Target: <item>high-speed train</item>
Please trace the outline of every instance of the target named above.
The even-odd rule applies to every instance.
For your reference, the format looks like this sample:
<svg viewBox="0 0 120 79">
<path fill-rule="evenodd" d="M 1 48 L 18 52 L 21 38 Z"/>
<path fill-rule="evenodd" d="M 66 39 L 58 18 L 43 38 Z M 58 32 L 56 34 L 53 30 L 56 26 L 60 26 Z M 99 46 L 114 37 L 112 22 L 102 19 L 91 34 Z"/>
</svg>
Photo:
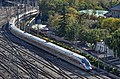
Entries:
<svg viewBox="0 0 120 79">
<path fill-rule="evenodd" d="M 40 48 L 58 57 L 59 58 L 60 58 L 76 66 L 85 70 L 91 70 L 92 68 L 90 63 L 85 57 L 75 53 L 62 47 L 61 47 L 50 42 L 47 42 L 47 41 L 40 38 L 32 35 L 21 30 L 14 25 L 16 25 L 15 22 L 17 19 L 18 18 L 12 18 L 9 22 L 9 29 L 12 34 L 21 39 L 25 41 L 38 47 L 39 48 Z M 29 11 L 28 13 L 30 13 Z"/>
</svg>

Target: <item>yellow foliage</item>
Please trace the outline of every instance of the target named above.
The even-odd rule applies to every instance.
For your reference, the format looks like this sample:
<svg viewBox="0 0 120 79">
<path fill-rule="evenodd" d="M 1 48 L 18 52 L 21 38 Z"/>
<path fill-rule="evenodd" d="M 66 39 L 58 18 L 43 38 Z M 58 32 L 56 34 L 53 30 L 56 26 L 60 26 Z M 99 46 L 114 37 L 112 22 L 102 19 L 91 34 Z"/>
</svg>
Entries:
<svg viewBox="0 0 120 79">
<path fill-rule="evenodd" d="M 116 29 L 120 28 L 120 19 L 116 18 L 106 18 L 105 20 L 104 18 L 101 25 L 103 29 L 104 28 L 112 30 L 118 30 Z"/>
<path fill-rule="evenodd" d="M 66 10 L 68 10 L 68 13 L 73 14 L 77 14 L 78 12 L 75 8 L 71 7 L 70 7 Z"/>
</svg>

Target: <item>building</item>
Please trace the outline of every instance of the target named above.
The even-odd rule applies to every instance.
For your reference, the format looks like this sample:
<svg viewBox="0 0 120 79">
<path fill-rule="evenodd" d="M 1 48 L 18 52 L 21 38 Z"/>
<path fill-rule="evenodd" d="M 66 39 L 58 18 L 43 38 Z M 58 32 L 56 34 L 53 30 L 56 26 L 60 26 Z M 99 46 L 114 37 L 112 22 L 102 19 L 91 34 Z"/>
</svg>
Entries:
<svg viewBox="0 0 120 79">
<path fill-rule="evenodd" d="M 92 15 L 94 14 L 96 17 L 102 16 L 103 18 L 105 13 L 106 14 L 108 11 L 102 10 L 94 10 L 90 9 L 88 10 L 84 10 L 78 11 L 82 14 L 87 13 L 87 14 Z"/>
<path fill-rule="evenodd" d="M 1 7 L 4 3 L 5 5 L 6 0 L 0 0 L 0 5 Z"/>
<path fill-rule="evenodd" d="M 95 49 L 95 51 L 99 52 L 100 53 L 107 53 L 107 55 L 115 56 L 114 55 L 113 50 L 109 49 L 107 45 L 106 46 L 104 42 L 97 42 Z"/>
<path fill-rule="evenodd" d="M 32 26 L 32 29 L 37 30 L 39 30 L 41 32 L 46 32 L 50 30 L 47 28 L 47 25 L 37 24 L 36 24 Z"/>
<path fill-rule="evenodd" d="M 120 4 L 117 5 L 112 8 L 111 7 L 112 17 L 116 18 L 120 18 Z"/>
<path fill-rule="evenodd" d="M 108 17 L 120 18 L 120 4 L 116 5 L 114 7 L 110 8 L 110 12 L 106 13 L 105 16 Z"/>
</svg>

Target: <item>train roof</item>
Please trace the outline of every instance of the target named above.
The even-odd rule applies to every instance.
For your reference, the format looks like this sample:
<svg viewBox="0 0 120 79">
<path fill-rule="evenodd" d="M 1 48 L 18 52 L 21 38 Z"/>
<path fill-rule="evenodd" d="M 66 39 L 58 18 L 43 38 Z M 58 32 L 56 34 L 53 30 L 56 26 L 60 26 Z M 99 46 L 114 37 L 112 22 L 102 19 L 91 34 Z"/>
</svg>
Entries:
<svg viewBox="0 0 120 79">
<path fill-rule="evenodd" d="M 86 58 L 83 56 L 78 54 L 64 48 L 54 44 L 50 42 L 45 41 L 47 40 L 41 39 L 38 37 L 32 35 L 24 32 L 20 30 L 15 27 L 13 26 L 15 25 L 11 26 L 15 28 L 14 29 L 18 30 L 19 32 L 23 33 L 32 38 L 33 38 L 37 39 L 35 40 L 42 43 L 47 46 L 58 50 L 58 51 L 62 51 L 64 53 L 72 56 L 78 59 L 82 58 Z"/>
<path fill-rule="evenodd" d="M 69 55 L 76 57 L 74 58 L 79 58 L 77 57 L 82 58 L 86 58 L 83 56 L 78 54 L 64 48 L 54 44 L 46 41 L 47 40 L 40 39 L 40 38 L 27 33 L 25 33 L 27 35 L 31 37 L 32 39 L 32 37 L 36 39 L 36 41 L 38 41 L 45 44 L 46 45 L 56 49 L 60 51 L 62 51 Z M 18 30 L 21 31 L 23 34 L 24 32 L 22 30 Z M 16 28 L 14 27 L 14 29 L 18 29 Z M 16 19 L 15 17 L 14 19 Z M 15 26 L 14 24 L 13 26 Z M 28 11 L 28 13 L 29 13 L 29 12 Z M 21 14 L 21 16 L 22 16 L 22 15 Z M 14 20 L 13 21 L 14 23 Z"/>
<path fill-rule="evenodd" d="M 64 48 L 54 44 L 49 42 L 46 42 L 46 45 L 54 48 L 60 51 L 66 52 L 66 54 L 70 54 L 69 55 L 81 58 L 86 58 L 83 56 L 78 54 Z"/>
<path fill-rule="evenodd" d="M 32 38 L 32 37 L 36 39 L 36 41 L 38 41 L 49 47 L 56 49 L 60 51 L 66 52 L 66 54 L 73 56 L 76 58 L 79 58 L 77 57 L 82 58 L 86 58 L 83 56 L 78 54 L 64 48 L 54 44 L 50 42 L 48 42 L 45 40 L 40 38 L 27 33 L 26 34 Z"/>
<path fill-rule="evenodd" d="M 45 40 L 40 38 L 27 33 L 26 34 L 32 38 L 32 37 L 36 39 L 36 41 L 38 41 L 49 47 L 56 49 L 59 51 L 65 52 L 66 54 L 76 57 L 74 58 L 79 58 L 77 57 L 82 58 L 86 58 L 83 56 L 78 54 L 64 48 L 54 44 L 50 42 L 48 42 Z"/>
</svg>

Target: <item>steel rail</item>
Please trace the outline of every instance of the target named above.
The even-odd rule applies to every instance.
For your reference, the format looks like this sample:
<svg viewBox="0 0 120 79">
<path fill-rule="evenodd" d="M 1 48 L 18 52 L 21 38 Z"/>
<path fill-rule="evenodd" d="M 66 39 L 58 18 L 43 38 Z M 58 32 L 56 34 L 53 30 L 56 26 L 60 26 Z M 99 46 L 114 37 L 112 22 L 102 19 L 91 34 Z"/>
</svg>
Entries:
<svg viewBox="0 0 120 79">
<path fill-rule="evenodd" d="M 21 51 L 20 49 L 19 51 Z M 64 74 L 65 74 L 65 73 L 64 72 Z"/>
<path fill-rule="evenodd" d="M 15 73 L 11 75 L 14 75 L 15 78 L 18 78 L 17 73 L 18 72 L 14 69 L 12 67 L 1 60 L 0 59 L 0 63 L 3 63 L 0 65 L 4 64 L 5 67 L 3 68 L 7 67 L 6 70 L 8 68 L 9 71 L 10 69 L 12 73 Z M 21 78 L 23 77 L 19 76 L 20 79 L 23 79 Z"/>
<path fill-rule="evenodd" d="M 19 51 L 21 51 L 20 49 Z"/>
<path fill-rule="evenodd" d="M 19 58 L 20 55 L 20 51 L 18 56 Z M 47 74 L 45 71 L 43 72 Z M 12 49 L 15 50 L 15 48 Z M 27 59 L 25 62 L 27 61 L 28 62 Z M 52 78 L 54 78 L 53 75 Z M 11 47 L 13 47 L 12 45 Z M 18 52 L 17 50 L 16 52 Z M 49 76 L 51 76 L 50 74 Z M 9 42 L 10 42 L 10 41 L 9 40 Z M 23 61 L 23 60 L 22 59 L 22 61 Z M 30 63 L 30 62 L 29 61 L 29 63 Z M 32 63 L 31 62 L 31 64 L 32 64 Z M 41 70 L 42 70 L 42 69 L 41 68 Z M 27 64 L 27 63 L 26 63 L 26 64 Z"/>
<path fill-rule="evenodd" d="M 15 55 L 11 52 L 13 51 L 8 50 L 10 49 L 8 48 L 6 49 L 4 50 L 6 50 L 10 53 L 12 53 L 12 55 Z M 25 61 L 27 60 L 25 60 L 19 56 L 16 57 L 20 57 L 17 59 L 20 59 L 21 61 Z M 28 66 L 30 65 L 25 63 L 25 62 L 24 63 L 22 62 L 22 64 L 25 64 Z M 6 46 L 1 47 L 0 45 L 0 47 L 4 49 L 4 47 Z M 25 65 L 23 65 L 22 66 L 24 69 Z M 16 63 L 20 65 L 22 65 L 20 64 L 17 62 Z M 26 69 L 27 71 L 27 68 L 25 68 Z M 42 73 L 44 72 L 39 72 Z M 33 75 L 36 73 L 32 74 Z M 49 76 L 48 78 L 50 78 Z M 15 64 L 14 63 L 14 65 L 15 65 Z M 16 64 L 16 66 L 17 66 L 17 65 Z M 30 68 L 31 67 L 29 67 L 29 68 Z M 28 71 L 29 71 L 30 70 L 28 70 Z M 31 73 L 30 72 L 30 74 L 31 74 Z M 47 76 L 46 75 L 46 77 L 47 77 Z"/>
<path fill-rule="evenodd" d="M 22 61 L 22 64 L 26 64 L 27 66 L 30 66 L 30 64 L 26 63 L 26 60 L 22 58 L 19 54 L 17 57 L 20 60 Z M 16 57 L 16 55 L 12 53 L 13 51 L 12 51 L 8 48 L 6 49 L 4 48 L 5 46 L 2 45 L 3 47 L 0 46 L 1 48 L 5 49 L 7 51 Z M 23 68 L 25 68 L 29 72 L 29 74 L 32 74 L 34 76 L 37 77 L 34 75 L 35 73 L 30 73 L 30 71 L 27 68 L 25 68 L 25 65 L 22 65 Z M 43 72 L 40 72 L 40 73 L 43 73 Z M 47 77 L 46 75 L 43 75 Z M 51 78 L 51 77 L 48 77 L 48 78 Z M 19 63 L 17 62 L 17 64 Z M 31 67 L 29 67 L 30 69 Z M 31 71 L 34 72 L 34 71 Z M 14 65 L 16 65 L 14 64 Z M 33 68 L 33 66 L 32 67 Z M 20 64 L 19 64 L 20 65 Z M 32 70 L 32 69 L 31 69 Z M 31 76 L 32 77 L 32 76 Z M 53 77 L 52 77 L 53 78 Z M 34 79 L 34 78 L 33 79 Z"/>
<path fill-rule="evenodd" d="M 11 63 L 15 66 L 17 67 L 25 73 L 25 74 L 30 75 L 29 72 L 28 72 L 24 69 L 23 69 L 19 66 L 17 65 L 19 64 L 15 64 L 18 62 L 14 60 L 9 57 L 3 53 L 2 53 L 4 56 L 3 55 L 4 59 L 5 59 L 9 61 L 9 59 L 11 59 Z M 1 46 L 0 45 L 0 47 L 1 47 Z M 2 48 L 3 48 L 3 47 L 2 46 Z M 24 67 L 24 66 L 23 65 L 23 67 Z"/>
<path fill-rule="evenodd" d="M 0 72 L 0 76 L 1 78 L 0 79 L 2 78 L 3 79 L 8 79 L 7 76 L 6 78 L 4 74 Z"/>
<path fill-rule="evenodd" d="M 48 68 L 49 68 L 54 71 L 60 75 L 62 75 L 64 77 L 72 79 L 71 77 L 64 72 L 61 73 L 61 70 L 56 70 L 52 67 L 54 66 L 50 67 L 48 67 L 52 65 L 49 65 L 47 64 L 46 66 L 45 63 L 46 62 L 43 63 L 43 61 L 36 59 L 37 58 L 31 55 L 30 57 L 41 64 L 43 64 L 45 64 L 43 65 L 47 67 Z M 28 57 L 28 52 L 24 53 L 26 52 L 21 50 L 23 49 L 20 49 L 16 48 L 17 50 L 22 52 L 22 53 L 27 54 Z M 41 62 L 40 63 L 40 61 L 41 61 Z"/>
<path fill-rule="evenodd" d="M 16 66 L 20 69 L 25 72 L 25 71 L 28 71 L 29 72 L 29 74 L 27 73 L 27 75 L 33 74 L 31 75 L 31 78 L 33 79 L 38 77 L 36 77 L 36 75 L 34 75 L 35 73 L 30 73 L 30 71 L 26 68 L 28 65 L 25 66 L 25 63 L 21 63 L 17 61 L 11 60 L 12 64 L 13 64 Z M 6 56 L 4 57 L 6 59 L 9 61 L 10 58 L 7 57 L 7 59 Z M 46 75 L 43 72 L 41 72 L 41 75 L 43 73 L 43 75 Z M 32 75 L 35 76 L 34 78 L 32 78 Z M 51 77 L 48 77 L 46 76 L 47 78 L 51 78 Z M 23 67 L 21 68 L 19 66 Z M 24 68 L 23 70 L 22 68 Z M 18 65 L 20 65 L 18 66 Z M 9 52 L 10 52 L 10 51 Z M 4 55 L 5 55 L 5 54 Z M 25 70 L 24 69 L 25 69 Z"/>
<path fill-rule="evenodd" d="M 47 63 L 40 59 L 36 57 L 30 53 L 28 53 L 28 52 L 23 50 L 19 48 L 15 48 L 19 50 L 17 51 L 20 51 L 24 54 L 28 56 L 36 61 L 41 64 L 55 72 L 65 77 L 66 76 L 71 79 L 73 79 L 71 77 L 64 72 L 61 73 L 61 69 L 59 70 L 54 67 L 51 63 L 52 62 Z"/>
<path fill-rule="evenodd" d="M 63 77 L 64 75 L 61 74 Z M 60 74 L 60 73 L 59 73 Z"/>
<path fill-rule="evenodd" d="M 9 75 L 12 73 L 9 71 L 7 71 L 9 70 L 0 63 L 0 67 L 2 67 L 5 71 L 9 73 Z M 1 75 L 3 79 L 9 79 L 4 75 L 6 74 L 1 73 L 3 72 L 1 70 L 0 75 Z"/>
<path fill-rule="evenodd" d="M 58 72 L 61 76 L 61 72 L 59 72 L 61 71 L 57 72 L 57 69 L 56 71 L 53 69 L 55 68 L 49 67 L 51 65 L 47 66 L 49 65 L 47 64 L 41 60 L 31 55 L 32 56 L 28 55 L 31 53 L 27 54 L 28 52 L 25 53 L 25 51 L 20 51 L 23 49 L 19 49 L 17 50 L 27 55 L 27 56 L 31 56 L 29 57 L 31 58 L 43 65 L 46 66 L 46 67 L 51 69 L 52 70 L 56 72 L 57 74 Z M 2 40 L 0 41 L 4 41 L 4 42 L 6 41 Z M 62 76 L 66 77 L 63 75 L 62 75 Z M 6 45 L 5 43 L 4 45 Z M 16 47 L 16 49 L 17 49 L 17 48 Z M 41 61 L 41 62 L 40 63 L 40 61 Z"/>
</svg>

